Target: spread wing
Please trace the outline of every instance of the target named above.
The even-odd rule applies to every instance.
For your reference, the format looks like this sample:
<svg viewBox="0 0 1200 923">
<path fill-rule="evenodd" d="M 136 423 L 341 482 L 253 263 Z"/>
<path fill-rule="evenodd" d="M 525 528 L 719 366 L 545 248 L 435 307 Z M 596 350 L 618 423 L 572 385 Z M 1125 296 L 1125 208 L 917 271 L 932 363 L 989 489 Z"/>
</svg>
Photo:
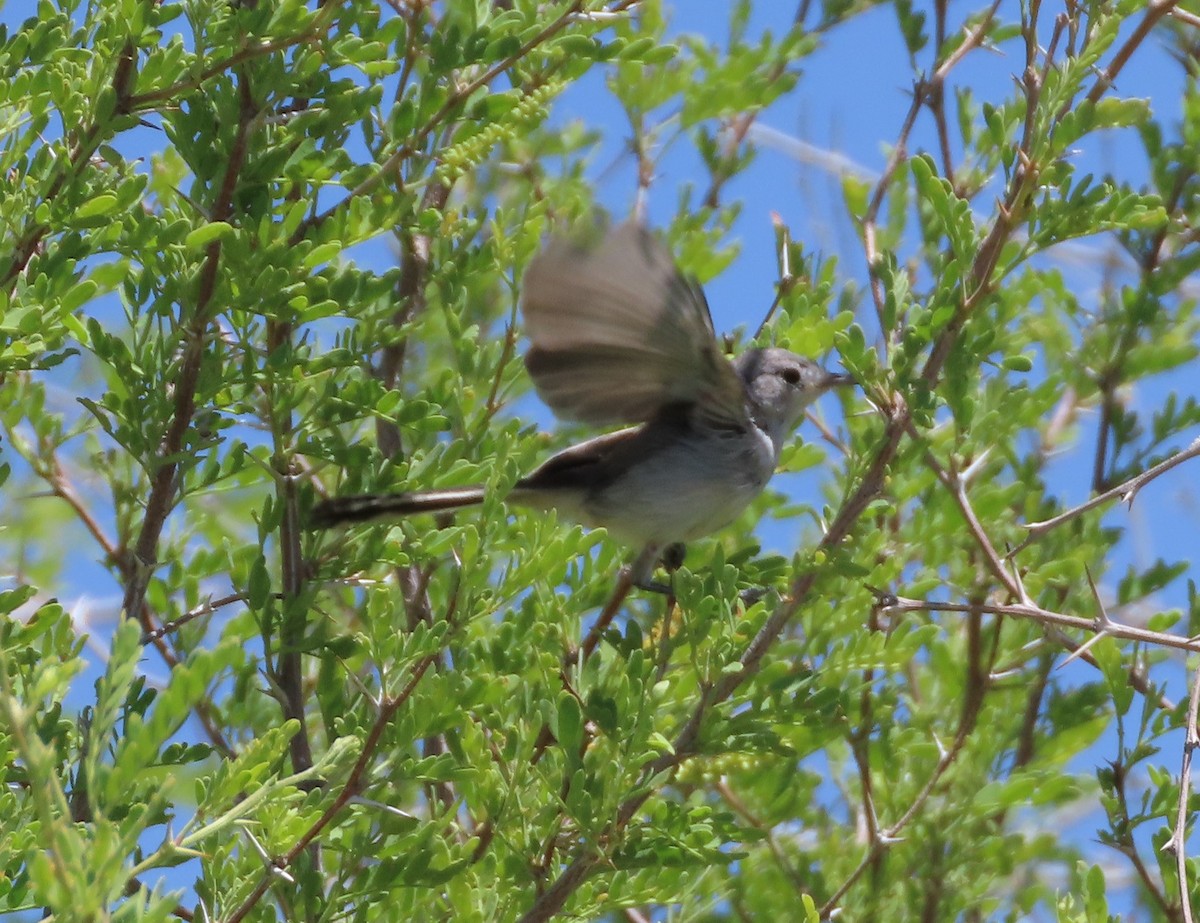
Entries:
<svg viewBox="0 0 1200 923">
<path fill-rule="evenodd" d="M 607 232 L 596 246 L 582 247 L 564 240 L 553 240 L 531 263 L 524 277 L 522 309 L 531 346 L 524 360 L 540 397 L 559 417 L 597 424 L 634 423 L 651 419 L 666 405 L 697 402 L 707 417 L 719 424 L 741 425 L 746 422 L 745 391 L 740 377 L 719 350 L 706 300 L 699 286 L 679 273 L 665 245 L 631 220 Z"/>
</svg>

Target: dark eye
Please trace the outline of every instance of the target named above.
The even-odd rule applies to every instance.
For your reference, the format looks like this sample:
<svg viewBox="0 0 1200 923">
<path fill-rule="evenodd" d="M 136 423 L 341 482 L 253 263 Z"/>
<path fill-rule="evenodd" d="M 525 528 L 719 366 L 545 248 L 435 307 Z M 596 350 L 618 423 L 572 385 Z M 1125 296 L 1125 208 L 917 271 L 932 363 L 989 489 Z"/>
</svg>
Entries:
<svg viewBox="0 0 1200 923">
<path fill-rule="evenodd" d="M 779 372 L 784 381 L 790 385 L 799 385 L 801 378 L 801 374 L 799 369 L 795 367 L 787 367 Z"/>
</svg>

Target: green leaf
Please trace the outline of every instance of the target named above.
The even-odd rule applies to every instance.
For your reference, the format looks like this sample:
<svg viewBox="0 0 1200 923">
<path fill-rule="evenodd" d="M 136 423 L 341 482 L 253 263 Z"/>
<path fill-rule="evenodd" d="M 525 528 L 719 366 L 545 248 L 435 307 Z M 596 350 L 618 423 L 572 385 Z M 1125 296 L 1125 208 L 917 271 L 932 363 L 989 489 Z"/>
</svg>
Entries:
<svg viewBox="0 0 1200 923">
<path fill-rule="evenodd" d="M 105 193 L 96 196 L 86 201 L 77 209 L 74 216 L 77 221 L 81 221 L 106 215 L 113 211 L 117 205 L 117 198 L 114 194 Z"/>
<path fill-rule="evenodd" d="M 574 762 L 581 748 L 583 739 L 583 725 L 582 710 L 576 697 L 564 691 L 559 695 L 554 732 L 564 753 Z"/>
<path fill-rule="evenodd" d="M 184 243 L 187 248 L 193 250 L 202 248 L 214 241 L 230 237 L 234 232 L 233 226 L 224 221 L 214 221 L 195 229 L 187 234 Z"/>
</svg>

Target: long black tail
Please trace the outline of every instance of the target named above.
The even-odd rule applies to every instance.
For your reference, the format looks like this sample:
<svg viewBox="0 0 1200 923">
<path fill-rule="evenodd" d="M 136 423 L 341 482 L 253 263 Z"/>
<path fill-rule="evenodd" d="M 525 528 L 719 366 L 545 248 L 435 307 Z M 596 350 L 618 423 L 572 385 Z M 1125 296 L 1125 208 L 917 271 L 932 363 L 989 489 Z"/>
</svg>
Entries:
<svg viewBox="0 0 1200 923">
<path fill-rule="evenodd" d="M 326 528 L 337 525 L 369 521 L 385 517 L 402 517 L 420 513 L 439 512 L 477 504 L 483 501 L 484 489 L 477 487 L 462 488 L 414 493 L 375 494 L 357 495 L 333 498 L 319 503 L 311 511 L 308 524 L 312 528 Z"/>
</svg>

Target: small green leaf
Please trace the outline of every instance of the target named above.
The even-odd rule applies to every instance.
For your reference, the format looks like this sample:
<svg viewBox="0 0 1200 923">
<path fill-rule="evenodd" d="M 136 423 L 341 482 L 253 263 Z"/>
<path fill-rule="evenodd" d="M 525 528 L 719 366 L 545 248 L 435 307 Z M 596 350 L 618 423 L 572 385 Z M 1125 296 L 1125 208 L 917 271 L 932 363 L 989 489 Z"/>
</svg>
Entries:
<svg viewBox="0 0 1200 923">
<path fill-rule="evenodd" d="M 115 195 L 106 193 L 94 197 L 84 203 L 76 210 L 75 215 L 76 220 L 84 220 L 104 215 L 114 210 L 117 204 L 117 199 Z"/>
<path fill-rule="evenodd" d="M 1033 363 L 1031 359 L 1024 355 L 1012 355 L 1004 358 L 1002 362 L 1003 368 L 1013 371 L 1025 373 L 1031 371 L 1033 367 Z"/>
<path fill-rule="evenodd" d="M 577 756 L 581 747 L 583 738 L 582 731 L 583 724 L 582 717 L 582 711 L 578 700 L 568 692 L 562 691 L 559 696 L 555 734 L 564 751 L 573 761 Z"/>
<path fill-rule="evenodd" d="M 252 609 L 261 610 L 266 606 L 271 589 L 271 584 L 264 557 L 258 556 L 251 567 L 247 585 L 247 601 Z"/>
<path fill-rule="evenodd" d="M 61 305 L 64 311 L 69 313 L 73 312 L 93 297 L 99 286 L 91 278 L 82 280 L 72 287 L 62 298 Z"/>
<path fill-rule="evenodd" d="M 195 229 L 186 236 L 184 243 L 188 249 L 200 249 L 215 240 L 227 237 L 234 233 L 234 226 L 222 221 L 214 221 Z"/>
</svg>

